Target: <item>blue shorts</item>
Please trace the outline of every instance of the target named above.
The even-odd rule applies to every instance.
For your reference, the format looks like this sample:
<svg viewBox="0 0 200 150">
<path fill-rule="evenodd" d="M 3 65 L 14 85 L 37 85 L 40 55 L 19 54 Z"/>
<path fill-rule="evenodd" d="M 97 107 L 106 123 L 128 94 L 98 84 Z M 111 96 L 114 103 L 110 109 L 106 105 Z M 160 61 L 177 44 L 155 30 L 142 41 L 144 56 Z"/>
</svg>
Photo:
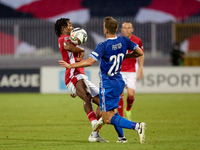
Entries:
<svg viewBox="0 0 200 150">
<path fill-rule="evenodd" d="M 99 94 L 100 100 L 100 110 L 105 112 L 115 109 L 119 107 L 118 104 L 120 100 L 120 96 L 123 91 L 125 84 L 124 82 L 124 84 L 113 87 L 107 88 L 100 88 Z"/>
</svg>

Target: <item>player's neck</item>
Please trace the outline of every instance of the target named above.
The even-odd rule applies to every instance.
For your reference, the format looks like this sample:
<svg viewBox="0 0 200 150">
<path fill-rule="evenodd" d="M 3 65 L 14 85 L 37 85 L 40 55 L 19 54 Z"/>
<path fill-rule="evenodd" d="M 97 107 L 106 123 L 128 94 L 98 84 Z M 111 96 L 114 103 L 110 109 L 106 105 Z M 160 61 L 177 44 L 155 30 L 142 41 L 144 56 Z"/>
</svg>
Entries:
<svg viewBox="0 0 200 150">
<path fill-rule="evenodd" d="M 60 34 L 64 36 L 68 35 L 69 37 L 69 34 Z"/>
<path fill-rule="evenodd" d="M 70 32 L 63 31 L 62 33 L 61 31 L 61 35 L 70 35 Z"/>
<path fill-rule="evenodd" d="M 128 38 L 130 39 L 132 35 L 131 34 Z"/>
<path fill-rule="evenodd" d="M 126 37 L 130 39 L 132 35 L 132 34 L 128 36 L 126 36 Z M 126 35 L 122 35 L 124 36 Z"/>
<path fill-rule="evenodd" d="M 116 36 L 116 34 L 111 34 L 107 33 L 106 35 L 106 39 L 111 38 L 115 38 Z"/>
</svg>

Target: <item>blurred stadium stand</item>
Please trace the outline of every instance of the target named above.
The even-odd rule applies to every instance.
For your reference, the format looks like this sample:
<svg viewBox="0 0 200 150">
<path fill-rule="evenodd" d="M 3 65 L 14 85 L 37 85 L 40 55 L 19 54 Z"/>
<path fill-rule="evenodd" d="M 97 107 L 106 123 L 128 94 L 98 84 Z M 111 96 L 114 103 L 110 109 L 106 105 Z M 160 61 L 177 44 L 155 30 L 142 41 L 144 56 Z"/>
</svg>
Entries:
<svg viewBox="0 0 200 150">
<path fill-rule="evenodd" d="M 23 67 L 25 68 L 29 67 L 52 66 L 58 66 L 57 60 L 62 58 L 61 57 L 57 43 L 57 38 L 54 32 L 54 23 L 52 22 L 36 19 L 0 19 L 0 67 L 3 68 Z M 119 36 L 120 32 L 121 24 L 125 21 L 129 21 L 133 23 L 134 30 L 134 34 L 142 39 L 143 44 L 145 52 L 145 66 L 171 66 L 169 59 L 172 48 L 172 44 L 177 41 L 181 43 L 182 42 L 193 35 L 200 34 L 200 18 L 194 17 L 196 18 L 185 19 L 184 22 L 179 23 L 178 25 L 172 22 L 162 23 L 139 23 L 135 22 L 134 18 L 126 17 L 114 17 L 119 23 L 119 29 L 117 33 Z M 89 22 L 83 25 L 77 24 L 73 24 L 74 27 L 82 27 L 87 31 L 88 35 L 88 39 L 86 43 L 82 45 L 86 50 L 85 58 L 88 58 L 88 54 L 96 47 L 97 43 L 103 41 L 105 38 L 103 34 L 103 18 L 91 17 Z M 184 24 L 190 25 L 192 28 L 184 30 Z M 196 25 L 194 29 L 193 27 L 194 23 Z M 198 62 L 194 64 L 198 65 Z"/>
</svg>

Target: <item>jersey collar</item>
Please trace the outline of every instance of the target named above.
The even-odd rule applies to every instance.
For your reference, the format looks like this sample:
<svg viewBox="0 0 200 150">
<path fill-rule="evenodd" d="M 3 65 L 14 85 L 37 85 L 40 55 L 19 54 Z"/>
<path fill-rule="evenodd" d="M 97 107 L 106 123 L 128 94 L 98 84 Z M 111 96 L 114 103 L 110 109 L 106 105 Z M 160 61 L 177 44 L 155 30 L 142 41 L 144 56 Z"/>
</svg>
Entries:
<svg viewBox="0 0 200 150">
<path fill-rule="evenodd" d="M 112 40 L 117 39 L 117 35 L 115 38 L 109 38 L 106 40 L 110 40 L 108 39 Z"/>
</svg>

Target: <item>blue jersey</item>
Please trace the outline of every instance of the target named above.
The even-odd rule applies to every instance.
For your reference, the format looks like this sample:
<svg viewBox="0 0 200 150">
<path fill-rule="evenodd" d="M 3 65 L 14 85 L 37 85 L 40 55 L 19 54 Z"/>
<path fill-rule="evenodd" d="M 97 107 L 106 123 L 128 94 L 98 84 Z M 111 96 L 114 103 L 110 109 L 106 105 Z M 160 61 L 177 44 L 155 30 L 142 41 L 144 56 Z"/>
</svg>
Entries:
<svg viewBox="0 0 200 150">
<path fill-rule="evenodd" d="M 138 45 L 134 43 L 128 38 L 124 36 L 119 36 L 121 37 L 111 38 L 113 39 L 108 39 L 104 42 L 98 44 L 96 48 L 90 55 L 90 57 L 94 58 L 97 61 L 101 59 L 100 64 L 100 74 L 101 74 L 103 78 L 101 79 L 111 79 L 118 78 L 120 75 L 121 65 L 125 55 L 126 55 L 127 49 L 131 50 L 135 50 L 138 46 Z"/>
<path fill-rule="evenodd" d="M 124 36 L 114 38 L 110 38 L 103 42 L 98 44 L 94 51 L 90 53 L 90 57 L 94 58 L 96 62 L 97 61 L 100 60 L 100 69 L 99 73 L 100 79 L 100 96 L 103 95 L 102 91 L 105 91 L 105 89 L 109 89 L 110 93 L 106 93 L 106 96 L 110 96 L 110 98 L 119 97 L 122 92 L 124 88 L 125 84 L 122 77 L 120 73 L 122 61 L 123 61 L 125 54 L 126 56 L 127 49 L 130 50 L 135 50 L 138 46 L 138 45 L 134 43 L 128 38 Z"/>
</svg>

